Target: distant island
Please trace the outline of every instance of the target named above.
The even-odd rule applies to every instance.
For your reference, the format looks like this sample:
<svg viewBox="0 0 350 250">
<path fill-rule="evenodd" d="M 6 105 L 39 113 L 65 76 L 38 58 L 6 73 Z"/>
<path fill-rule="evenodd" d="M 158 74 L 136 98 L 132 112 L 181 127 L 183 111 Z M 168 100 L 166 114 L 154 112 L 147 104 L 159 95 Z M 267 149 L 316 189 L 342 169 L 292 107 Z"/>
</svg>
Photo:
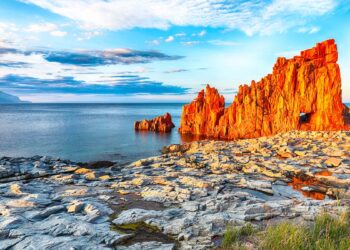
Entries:
<svg viewBox="0 0 350 250">
<path fill-rule="evenodd" d="M 0 104 L 8 104 L 25 103 L 29 103 L 31 102 L 21 100 L 19 97 L 5 93 L 5 92 L 0 91 Z"/>
</svg>

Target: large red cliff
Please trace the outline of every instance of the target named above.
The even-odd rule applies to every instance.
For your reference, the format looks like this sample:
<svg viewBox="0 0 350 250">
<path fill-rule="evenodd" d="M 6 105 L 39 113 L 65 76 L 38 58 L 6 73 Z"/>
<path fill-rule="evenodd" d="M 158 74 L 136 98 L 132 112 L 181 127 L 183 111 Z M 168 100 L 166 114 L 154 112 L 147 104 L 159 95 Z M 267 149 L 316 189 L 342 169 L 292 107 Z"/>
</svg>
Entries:
<svg viewBox="0 0 350 250">
<path fill-rule="evenodd" d="M 232 104 L 226 108 L 224 99 L 215 88 L 208 86 L 198 94 L 197 98 L 191 103 L 183 107 L 179 132 L 183 134 L 203 135 L 209 137 L 228 139 L 249 138 L 272 135 L 281 132 L 286 132 L 292 130 L 336 130 L 348 128 L 345 123 L 348 110 L 342 103 L 340 69 L 337 63 L 338 57 L 336 42 L 332 39 L 318 44 L 313 48 L 301 52 L 300 56 L 296 56 L 292 59 L 278 58 L 272 73 L 264 77 L 258 82 L 252 81 L 250 86 L 246 85 L 240 86 L 237 94 Z"/>
</svg>

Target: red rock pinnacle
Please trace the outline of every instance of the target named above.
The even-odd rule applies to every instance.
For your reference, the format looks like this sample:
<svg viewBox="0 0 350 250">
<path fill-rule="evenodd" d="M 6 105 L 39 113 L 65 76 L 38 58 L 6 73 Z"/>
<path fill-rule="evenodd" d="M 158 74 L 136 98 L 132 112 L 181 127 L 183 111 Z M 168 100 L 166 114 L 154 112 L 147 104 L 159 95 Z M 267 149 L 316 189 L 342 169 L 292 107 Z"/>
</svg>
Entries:
<svg viewBox="0 0 350 250">
<path fill-rule="evenodd" d="M 317 44 L 314 48 L 302 51 L 300 56 L 289 59 L 279 57 L 273 68 L 273 73 L 266 76 L 258 82 L 252 81 L 250 86 L 246 85 L 241 86 L 232 104 L 226 109 L 223 95 L 219 95 L 218 91 L 208 85 L 205 91 L 201 91 L 193 102 L 183 107 L 179 132 L 183 134 L 191 134 L 226 139 L 250 138 L 271 135 L 292 130 L 338 130 L 348 128 L 345 124 L 345 115 L 348 111 L 342 102 L 340 69 L 337 63 L 338 55 L 336 42 L 332 39 Z"/>
<path fill-rule="evenodd" d="M 167 112 L 164 116 L 160 116 L 155 118 L 151 120 L 148 120 L 136 121 L 134 125 L 135 130 L 143 130 L 159 132 L 170 132 L 172 128 L 176 127 L 175 126 L 172 121 L 171 115 L 168 113 Z"/>
</svg>

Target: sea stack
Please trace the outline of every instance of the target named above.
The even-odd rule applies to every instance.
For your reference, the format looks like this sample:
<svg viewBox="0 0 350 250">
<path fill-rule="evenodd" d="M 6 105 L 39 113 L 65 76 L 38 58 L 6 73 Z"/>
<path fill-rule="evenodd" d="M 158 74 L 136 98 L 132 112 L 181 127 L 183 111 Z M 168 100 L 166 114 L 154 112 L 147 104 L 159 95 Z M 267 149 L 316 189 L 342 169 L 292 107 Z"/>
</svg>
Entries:
<svg viewBox="0 0 350 250">
<path fill-rule="evenodd" d="M 153 119 L 149 120 L 136 121 L 134 125 L 135 130 L 141 130 L 150 131 L 167 133 L 171 131 L 171 129 L 175 127 L 174 123 L 173 125 L 171 114 L 167 113 L 163 116 L 159 116 Z"/>
<path fill-rule="evenodd" d="M 194 101 L 183 108 L 179 133 L 186 134 L 203 135 L 208 137 L 224 139 L 252 138 L 272 135 L 293 130 L 301 130 L 324 131 L 350 129 L 347 124 L 348 110 L 342 102 L 341 80 L 340 69 L 337 63 L 338 57 L 336 42 L 332 39 L 317 44 L 315 47 L 301 52 L 301 54 L 290 59 L 282 57 L 278 58 L 272 73 L 267 75 L 258 82 L 252 81 L 250 86 L 246 85 L 240 86 L 232 104 L 226 108 L 224 98 L 216 89 L 207 85 L 206 90 L 202 90 Z"/>
</svg>

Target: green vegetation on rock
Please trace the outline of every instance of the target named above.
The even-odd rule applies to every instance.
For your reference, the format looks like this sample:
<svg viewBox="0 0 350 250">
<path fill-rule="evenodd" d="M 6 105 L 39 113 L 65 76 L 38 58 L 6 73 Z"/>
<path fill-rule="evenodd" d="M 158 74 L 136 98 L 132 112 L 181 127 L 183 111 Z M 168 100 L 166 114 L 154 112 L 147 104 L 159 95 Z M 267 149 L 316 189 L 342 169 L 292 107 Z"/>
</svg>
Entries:
<svg viewBox="0 0 350 250">
<path fill-rule="evenodd" d="M 254 244 L 254 249 L 273 250 L 349 250 L 350 248 L 350 214 L 348 210 L 339 216 L 334 216 L 324 213 L 316 217 L 314 222 L 307 225 L 305 224 L 296 224 L 288 221 L 279 223 L 275 225 L 269 226 L 264 230 L 258 232 L 250 223 L 240 228 L 229 227 L 225 233 L 222 243 L 222 247 L 226 249 L 242 250 L 247 248 L 247 244 Z"/>
<path fill-rule="evenodd" d="M 229 226 L 226 231 L 222 242 L 222 247 L 226 249 L 245 249 L 245 248 L 242 243 L 244 241 L 250 236 L 254 235 L 257 231 L 252 225 L 253 224 L 247 224 L 243 226 L 238 228 L 238 227 Z"/>
</svg>

